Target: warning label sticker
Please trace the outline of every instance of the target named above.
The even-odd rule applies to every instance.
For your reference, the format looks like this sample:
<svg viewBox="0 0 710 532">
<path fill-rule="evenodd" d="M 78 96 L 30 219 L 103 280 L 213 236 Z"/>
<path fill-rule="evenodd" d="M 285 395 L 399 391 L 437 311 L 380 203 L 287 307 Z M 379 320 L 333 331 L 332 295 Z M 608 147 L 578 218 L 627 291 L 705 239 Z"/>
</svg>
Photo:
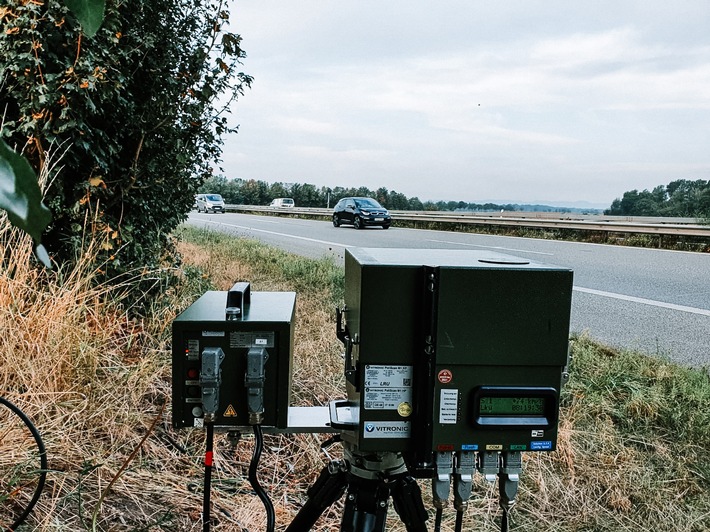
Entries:
<svg viewBox="0 0 710 532">
<path fill-rule="evenodd" d="M 438 374 L 438 380 L 443 384 L 447 384 L 451 382 L 453 378 L 453 375 L 451 371 L 447 369 L 442 369 Z"/>
<path fill-rule="evenodd" d="M 413 366 L 365 365 L 364 392 L 364 408 L 372 410 L 396 410 L 404 403 L 412 404 L 412 380 Z"/>
</svg>

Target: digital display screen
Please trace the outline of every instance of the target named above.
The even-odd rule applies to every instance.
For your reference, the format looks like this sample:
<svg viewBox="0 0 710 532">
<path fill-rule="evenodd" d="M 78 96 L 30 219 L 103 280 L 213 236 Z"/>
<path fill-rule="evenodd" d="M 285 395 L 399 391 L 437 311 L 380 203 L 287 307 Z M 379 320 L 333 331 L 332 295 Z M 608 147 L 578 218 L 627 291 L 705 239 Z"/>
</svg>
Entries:
<svg viewBox="0 0 710 532">
<path fill-rule="evenodd" d="M 479 398 L 479 415 L 521 416 L 541 416 L 545 414 L 546 397 L 527 397 L 485 396 Z"/>
<path fill-rule="evenodd" d="M 471 395 L 472 423 L 474 427 L 496 430 L 503 428 L 515 430 L 527 430 L 533 428 L 545 430 L 556 425 L 558 416 L 558 395 L 556 389 L 549 387 L 515 386 L 478 386 Z"/>
</svg>

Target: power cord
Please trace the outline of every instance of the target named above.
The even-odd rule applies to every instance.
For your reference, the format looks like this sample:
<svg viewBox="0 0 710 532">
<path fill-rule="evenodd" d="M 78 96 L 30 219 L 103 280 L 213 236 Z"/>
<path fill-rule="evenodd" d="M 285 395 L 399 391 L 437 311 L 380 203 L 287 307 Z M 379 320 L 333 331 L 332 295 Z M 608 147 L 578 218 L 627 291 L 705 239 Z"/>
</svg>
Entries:
<svg viewBox="0 0 710 532">
<path fill-rule="evenodd" d="M 503 509 L 503 511 L 501 519 L 501 532 L 508 532 L 509 526 L 509 513 L 507 509 Z"/>
<path fill-rule="evenodd" d="M 455 532 L 460 532 L 462 531 L 463 519 L 463 515 L 464 515 L 463 511 L 459 510 L 456 513 L 455 528 Z"/>
<path fill-rule="evenodd" d="M 214 422 L 205 423 L 206 427 L 206 447 L 204 464 L 205 466 L 205 470 L 203 496 L 203 532 L 209 532 L 211 521 L 210 511 L 211 477 L 213 462 Z"/>
<path fill-rule="evenodd" d="M 255 438 L 255 446 L 250 465 L 248 478 L 255 492 L 262 502 L 265 508 L 267 516 L 267 532 L 274 532 L 275 528 L 275 513 L 273 504 L 268 495 L 259 482 L 257 476 L 257 470 L 263 448 L 263 435 L 260 423 L 253 426 Z"/>
<path fill-rule="evenodd" d="M 40 473 L 36 489 L 32 498 L 20 516 L 10 527 L 13 530 L 20 526 L 27 518 L 36 504 L 42 492 L 45 482 L 48 468 L 46 451 L 44 443 L 37 429 L 26 415 L 15 405 L 2 397 L 0 397 L 0 404 L 3 404 L 19 417 L 30 431 L 36 443 L 39 452 L 40 460 Z"/>
<path fill-rule="evenodd" d="M 443 514 L 443 508 L 437 507 L 436 510 L 435 519 L 435 523 L 434 532 L 439 532 L 441 531 L 441 527 Z"/>
</svg>

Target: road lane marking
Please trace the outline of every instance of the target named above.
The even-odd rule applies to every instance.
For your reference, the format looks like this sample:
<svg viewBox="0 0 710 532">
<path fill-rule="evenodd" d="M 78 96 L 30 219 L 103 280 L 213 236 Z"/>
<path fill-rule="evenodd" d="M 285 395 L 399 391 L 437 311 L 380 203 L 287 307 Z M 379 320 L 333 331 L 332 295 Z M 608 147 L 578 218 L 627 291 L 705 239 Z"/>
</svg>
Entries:
<svg viewBox="0 0 710 532">
<path fill-rule="evenodd" d="M 609 292 L 575 286 L 574 285 L 573 290 L 584 293 L 621 300 L 658 307 L 683 312 L 691 313 L 706 316 L 710 316 L 710 310 L 703 309 L 679 305 L 642 298 Z"/>
<path fill-rule="evenodd" d="M 545 252 L 531 251 L 519 249 L 502 247 L 500 246 L 487 246 L 483 245 L 466 243 L 450 241 L 430 239 L 425 240 L 431 242 L 449 244 L 482 248 L 497 250 L 507 251 L 528 253 L 540 255 L 552 256 L 555 254 Z"/>
<path fill-rule="evenodd" d="M 264 216 L 248 216 L 255 222 L 273 224 L 280 224 L 282 220 L 278 219 L 270 219 Z M 206 222 L 210 222 L 219 224 L 223 222 L 211 222 L 213 221 L 202 217 L 198 218 L 193 218 L 193 219 Z M 199 216 L 199 212 L 198 214 L 192 216 Z M 211 218 L 213 216 L 205 215 Z"/>
<path fill-rule="evenodd" d="M 272 231 L 234 224 L 209 220 L 198 220 L 205 223 L 209 223 L 223 226 L 241 229 L 258 232 L 295 239 L 328 245 L 331 246 L 344 248 L 347 246 L 342 244 L 333 242 L 310 238 Z"/>
</svg>

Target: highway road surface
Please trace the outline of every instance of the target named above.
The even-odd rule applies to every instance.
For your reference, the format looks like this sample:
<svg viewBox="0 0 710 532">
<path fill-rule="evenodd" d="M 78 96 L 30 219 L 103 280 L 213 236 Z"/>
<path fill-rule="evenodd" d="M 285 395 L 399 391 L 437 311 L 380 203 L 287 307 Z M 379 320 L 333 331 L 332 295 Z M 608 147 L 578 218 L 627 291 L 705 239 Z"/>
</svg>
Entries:
<svg viewBox="0 0 710 532">
<path fill-rule="evenodd" d="M 611 346 L 632 349 L 668 358 L 679 363 L 696 366 L 710 366 L 710 254 L 683 252 L 582 243 L 398 228 L 394 226 L 387 230 L 376 228 L 357 230 L 349 226 L 334 227 L 330 222 L 243 214 L 192 214 L 187 222 L 192 225 L 225 232 L 238 236 L 256 239 L 291 252 L 314 258 L 331 256 L 342 265 L 345 247 L 433 248 L 490 250 L 572 269 L 574 276 L 571 328 L 573 332 L 587 331 L 594 339 Z"/>
</svg>

